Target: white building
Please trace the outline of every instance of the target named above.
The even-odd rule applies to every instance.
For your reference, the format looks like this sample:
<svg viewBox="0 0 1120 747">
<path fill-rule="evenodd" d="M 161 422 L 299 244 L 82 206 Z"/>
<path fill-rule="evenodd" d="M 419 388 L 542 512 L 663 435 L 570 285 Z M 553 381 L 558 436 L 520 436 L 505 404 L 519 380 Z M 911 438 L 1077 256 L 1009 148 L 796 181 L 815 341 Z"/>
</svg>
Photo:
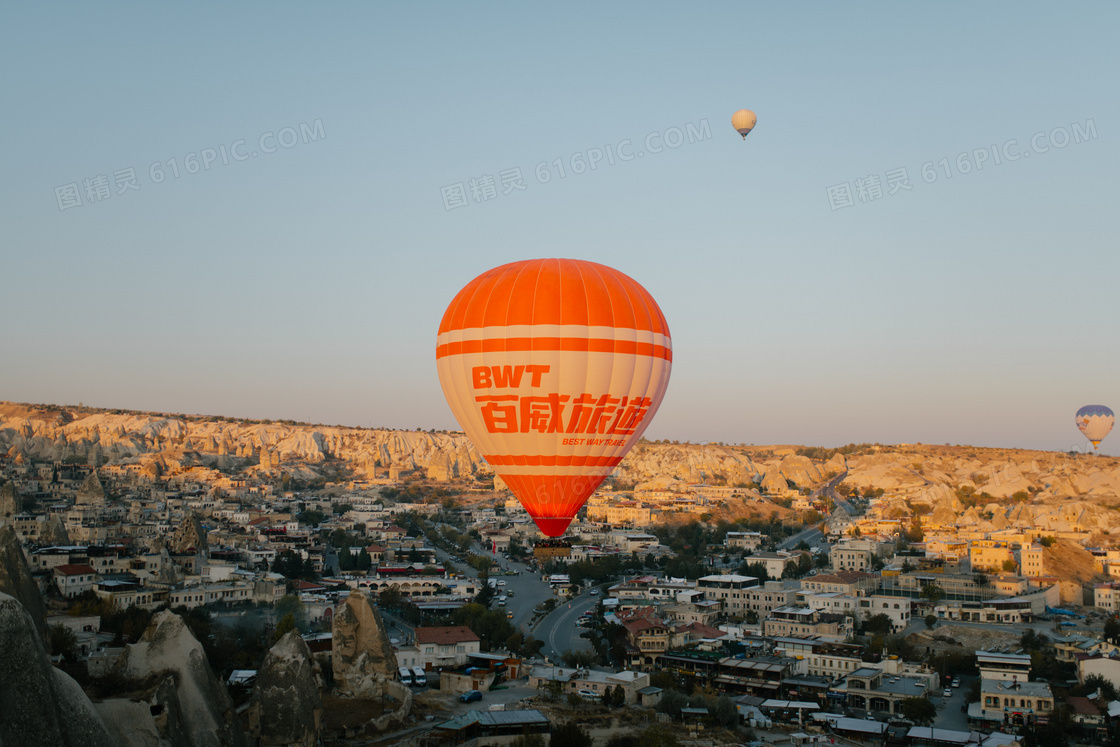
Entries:
<svg viewBox="0 0 1120 747">
<path fill-rule="evenodd" d="M 758 578 L 734 574 L 719 574 L 702 577 L 697 581 L 697 588 L 702 591 L 707 599 L 721 602 L 725 613 L 738 616 L 744 615 L 750 608 L 748 602 L 748 590 L 759 585 Z"/>
<path fill-rule="evenodd" d="M 415 629 L 415 645 L 420 662 L 411 666 L 420 666 L 426 669 L 441 667 L 456 667 L 466 665 L 469 655 L 480 653 L 480 638 L 465 626 L 450 626 L 448 627 L 421 627 Z"/>
<path fill-rule="evenodd" d="M 63 596 L 69 598 L 75 597 L 92 590 L 97 578 L 97 574 L 91 566 L 84 564 L 63 564 L 53 568 L 55 584 Z"/>
</svg>

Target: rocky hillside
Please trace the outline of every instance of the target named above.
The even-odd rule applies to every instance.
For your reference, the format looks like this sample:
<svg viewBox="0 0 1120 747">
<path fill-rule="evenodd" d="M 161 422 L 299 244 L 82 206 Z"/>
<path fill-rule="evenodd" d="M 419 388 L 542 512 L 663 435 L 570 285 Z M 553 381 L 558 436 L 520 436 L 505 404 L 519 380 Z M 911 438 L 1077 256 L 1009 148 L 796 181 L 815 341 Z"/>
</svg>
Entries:
<svg viewBox="0 0 1120 747">
<path fill-rule="evenodd" d="M 908 445 L 860 445 L 840 451 L 789 446 L 739 446 L 642 442 L 633 449 L 614 476 L 619 485 L 659 490 L 694 483 L 745 488 L 776 495 L 790 488 L 817 490 L 832 476 L 844 475 L 844 484 L 862 492 L 878 488 L 897 502 L 895 512 L 902 516 L 916 506 L 944 522 L 990 523 L 996 528 L 1034 522 L 1059 530 L 1068 525 L 1099 533 L 1120 525 L 1120 459 L 1096 455 L 958 446 Z M 305 482 L 413 475 L 439 481 L 475 478 L 491 471 L 463 433 L 378 430 L 277 422 L 240 421 L 224 418 L 0 403 L 0 453 L 13 462 L 73 460 L 99 465 L 136 465 L 142 478 L 168 477 L 205 467 L 214 475 L 239 475 L 263 481 Z M 0 496 L 0 511 L 14 510 L 13 496 Z"/>
<path fill-rule="evenodd" d="M 419 471 L 437 480 L 474 475 L 486 465 L 464 434 L 381 430 L 232 420 L 215 417 L 200 417 L 0 403 L 0 452 L 15 460 L 57 461 L 71 459 L 97 465 L 139 465 L 152 479 L 196 467 L 207 467 L 224 473 L 279 479 L 285 474 L 296 480 L 311 480 L 337 473 L 340 467 L 348 468 L 357 476 L 388 476 L 390 472 Z"/>
</svg>

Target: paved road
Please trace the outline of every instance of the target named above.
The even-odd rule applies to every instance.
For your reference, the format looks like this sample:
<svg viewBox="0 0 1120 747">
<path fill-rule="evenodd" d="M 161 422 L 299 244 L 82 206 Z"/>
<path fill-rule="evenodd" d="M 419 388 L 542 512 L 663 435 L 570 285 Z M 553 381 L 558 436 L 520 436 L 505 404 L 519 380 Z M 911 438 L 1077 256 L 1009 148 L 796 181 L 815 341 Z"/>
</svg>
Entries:
<svg viewBox="0 0 1120 747">
<path fill-rule="evenodd" d="M 978 678 L 974 676 L 961 676 L 961 686 L 957 688 L 950 688 L 952 695 L 949 699 L 940 696 L 941 690 L 931 694 L 931 700 L 938 705 L 939 712 L 934 721 L 933 726 L 937 728 L 961 731 L 969 731 L 967 720 L 967 714 L 961 711 L 961 706 L 966 705 L 967 695 L 972 684 Z"/>
<path fill-rule="evenodd" d="M 591 595 L 585 592 L 568 603 L 563 603 L 539 623 L 534 636 L 546 643 L 541 653 L 553 660 L 568 650 L 578 651 L 591 650 L 593 646 L 589 640 L 578 636 L 586 629 L 576 627 L 575 624 L 579 616 L 586 610 L 594 610 L 600 597 Z"/>
<path fill-rule="evenodd" d="M 805 541 L 810 547 L 819 544 L 823 541 L 823 536 L 817 527 L 812 527 L 795 534 L 778 544 L 778 549 L 791 549 L 796 547 L 801 541 Z"/>
<path fill-rule="evenodd" d="M 820 497 L 822 494 L 826 495 L 835 502 L 843 499 L 835 492 L 835 488 L 847 477 L 847 470 L 826 483 L 814 493 L 814 497 Z"/>
<path fill-rule="evenodd" d="M 499 606 L 496 597 L 490 609 L 503 609 L 514 614 L 509 622 L 524 634 L 530 633 L 529 624 L 535 607 L 550 598 L 555 596 L 548 584 L 542 581 L 540 576 L 528 570 L 525 564 L 507 559 L 502 556 L 484 552 L 484 557 L 489 557 L 496 564 L 491 570 L 492 578 L 505 584 L 499 584 L 498 594 L 507 593 L 507 599 L 505 608 Z M 471 565 L 454 560 L 446 551 L 435 547 L 435 552 L 447 570 L 460 573 L 474 579 L 478 579 L 478 573 Z M 501 575 L 498 568 L 518 571 L 518 575 Z M 514 597 L 508 597 L 509 590 L 514 590 Z"/>
<path fill-rule="evenodd" d="M 555 595 L 549 585 L 541 580 L 540 576 L 528 570 L 524 564 L 513 561 L 508 561 L 498 555 L 497 559 L 505 569 L 518 571 L 518 575 L 495 575 L 491 577 L 499 583 L 498 593 L 507 595 L 505 610 L 514 614 L 510 620 L 515 628 L 525 634 L 530 632 L 529 624 L 535 607 Z M 501 609 L 496 601 L 492 606 L 493 609 Z M 508 591 L 514 591 L 514 597 L 508 597 Z"/>
</svg>

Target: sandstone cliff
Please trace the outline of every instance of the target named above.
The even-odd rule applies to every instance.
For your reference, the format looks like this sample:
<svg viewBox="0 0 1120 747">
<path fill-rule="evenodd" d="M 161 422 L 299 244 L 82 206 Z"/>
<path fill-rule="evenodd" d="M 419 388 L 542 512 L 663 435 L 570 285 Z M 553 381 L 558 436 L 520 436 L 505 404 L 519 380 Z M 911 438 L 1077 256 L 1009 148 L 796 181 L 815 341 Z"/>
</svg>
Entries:
<svg viewBox="0 0 1120 747">
<path fill-rule="evenodd" d="M 260 666 L 247 715 L 249 734 L 263 745 L 273 747 L 312 747 L 318 743 L 323 707 L 313 660 L 309 649 L 296 630 L 292 630 L 279 640 L 266 655 Z"/>
<path fill-rule="evenodd" d="M 8 594 L 0 593 L 0 679 L 0 745 L 57 745 L 61 747 L 112 747 L 114 743 L 102 719 L 78 684 L 66 674 L 52 666 L 34 621 L 18 600 Z"/>
<path fill-rule="evenodd" d="M 752 487 L 762 484 L 773 493 L 784 489 L 787 479 L 799 488 L 820 489 L 826 474 L 846 474 L 845 483 L 862 491 L 875 487 L 902 499 L 905 505 L 924 505 L 947 520 L 963 514 L 958 496 L 983 496 L 980 527 L 1033 519 L 1052 531 L 1113 531 L 1120 528 L 1120 459 L 1085 454 L 927 445 L 868 445 L 829 455 L 826 462 L 797 455 L 798 446 L 741 446 L 641 443 L 635 447 L 615 472 L 616 482 L 648 489 L 667 489 L 691 483 Z M 412 474 L 439 481 L 466 479 L 492 471 L 462 433 L 430 433 L 234 421 L 0 403 L 0 450 L 16 465 L 83 455 L 90 463 L 144 466 L 136 480 L 179 479 L 206 480 L 233 473 L 279 482 L 283 475 L 297 482 L 344 475 L 358 479 Z M 1011 517 L 1011 508 L 1026 503 L 1030 508 L 1028 517 Z M 97 488 L 91 483 L 82 500 L 97 500 Z"/>
<path fill-rule="evenodd" d="M 10 526 L 0 527 L 0 592 L 11 596 L 19 602 L 32 620 L 42 642 L 46 643 L 49 639 L 46 623 L 46 609 L 36 583 L 32 577 L 21 546 L 15 532 Z M 0 651 L 6 650 L 0 645 Z"/>
<path fill-rule="evenodd" d="M 170 744 L 196 747 L 243 746 L 245 740 L 225 686 L 213 673 L 201 645 L 193 636 L 180 616 L 166 610 L 156 615 L 138 643 L 129 645 L 114 668 L 114 673 L 140 690 L 127 702 L 115 699 L 96 704 L 117 744 L 131 747 L 152 744 L 148 741 L 153 733 Z M 130 705 L 131 701 L 142 702 L 143 709 Z"/>
<path fill-rule="evenodd" d="M 332 667 L 337 689 L 343 693 L 358 696 L 382 695 L 384 688 L 379 680 L 392 679 L 397 669 L 396 658 L 379 612 L 373 606 L 368 595 L 359 591 L 352 591 L 333 616 L 332 629 L 333 636 Z"/>
</svg>

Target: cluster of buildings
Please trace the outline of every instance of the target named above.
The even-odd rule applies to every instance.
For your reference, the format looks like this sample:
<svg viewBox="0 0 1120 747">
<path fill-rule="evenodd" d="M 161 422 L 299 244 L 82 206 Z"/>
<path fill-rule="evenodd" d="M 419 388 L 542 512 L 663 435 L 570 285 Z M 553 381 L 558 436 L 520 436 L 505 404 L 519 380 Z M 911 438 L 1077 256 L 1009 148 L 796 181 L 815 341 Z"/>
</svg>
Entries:
<svg viewBox="0 0 1120 747">
<path fill-rule="evenodd" d="M 38 464 L 21 458 L 0 460 L 0 524 L 9 524 L 24 547 L 29 566 L 42 593 L 72 600 L 91 594 L 123 610 L 132 605 L 147 609 L 243 604 L 271 605 L 287 593 L 299 593 L 314 618 L 328 616 L 334 600 L 332 589 L 365 589 L 375 593 L 394 587 L 424 608 L 452 609 L 470 601 L 479 591 L 477 582 L 447 573 L 424 538 L 410 536 L 394 519 L 404 511 L 430 513 L 439 506 L 403 503 L 387 505 L 363 495 L 346 496 L 344 510 L 336 513 L 339 499 L 301 497 L 233 478 L 223 478 L 228 485 L 221 491 L 190 471 L 171 480 L 135 480 L 129 469 L 56 463 Z M 338 530 L 348 547 L 333 547 L 322 540 L 322 530 Z M 348 552 L 351 558 L 368 557 L 365 565 L 343 573 L 341 559 Z M 318 583 L 296 580 L 311 573 L 323 579 Z"/>
</svg>

